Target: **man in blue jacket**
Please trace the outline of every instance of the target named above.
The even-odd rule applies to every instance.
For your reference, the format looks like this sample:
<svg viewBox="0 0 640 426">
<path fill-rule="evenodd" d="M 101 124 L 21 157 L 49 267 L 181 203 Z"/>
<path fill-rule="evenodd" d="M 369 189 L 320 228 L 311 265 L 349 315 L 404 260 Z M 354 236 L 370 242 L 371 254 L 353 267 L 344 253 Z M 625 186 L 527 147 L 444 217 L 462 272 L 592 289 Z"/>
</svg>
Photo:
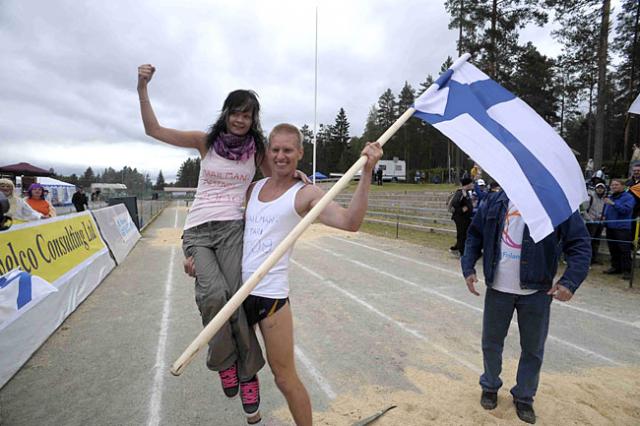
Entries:
<svg viewBox="0 0 640 426">
<path fill-rule="evenodd" d="M 611 267 L 603 272 L 607 274 L 618 274 L 623 273 L 622 278 L 626 280 L 630 279 L 631 265 L 631 244 L 632 236 L 631 234 L 632 224 L 631 220 L 633 216 L 635 203 L 634 196 L 630 193 L 625 191 L 624 181 L 620 179 L 615 179 L 610 182 L 611 192 L 611 196 L 604 199 L 605 206 L 603 215 L 605 220 L 606 234 L 611 260 Z"/>
<path fill-rule="evenodd" d="M 464 277 L 470 293 L 479 295 L 475 288 L 476 278 L 475 263 L 482 254 L 485 282 L 487 287 L 484 304 L 482 342 L 484 372 L 480 378 L 482 407 L 489 410 L 497 407 L 497 393 L 502 384 L 500 377 L 504 342 L 515 309 L 517 313 L 521 350 L 515 386 L 511 390 L 518 418 L 529 423 L 535 423 L 536 417 L 533 408 L 533 401 L 538 385 L 543 358 L 545 341 L 548 333 L 551 301 L 555 298 L 560 301 L 569 301 L 588 273 L 591 255 L 590 238 L 582 219 L 577 211 L 540 242 L 534 243 L 517 207 L 509 200 L 505 192 L 490 193 L 476 214 L 468 231 L 465 249 L 461 262 Z M 565 255 L 568 266 L 558 282 L 553 282 L 558 266 L 561 250 Z"/>
</svg>

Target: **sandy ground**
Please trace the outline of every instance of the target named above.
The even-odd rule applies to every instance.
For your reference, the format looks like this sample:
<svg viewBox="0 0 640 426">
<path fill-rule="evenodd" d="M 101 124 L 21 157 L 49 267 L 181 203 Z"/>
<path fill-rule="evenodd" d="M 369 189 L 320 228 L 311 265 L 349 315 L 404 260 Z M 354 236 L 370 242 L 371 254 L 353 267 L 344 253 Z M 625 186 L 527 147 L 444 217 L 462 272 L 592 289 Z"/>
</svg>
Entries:
<svg viewBox="0 0 640 426">
<path fill-rule="evenodd" d="M 500 392 L 498 407 L 491 411 L 485 411 L 478 405 L 479 395 L 474 384 L 476 377 L 452 378 L 445 374 L 436 374 L 412 368 L 404 373 L 418 391 L 391 391 L 383 386 L 365 386 L 355 394 L 340 395 L 332 405 L 329 411 L 316 414 L 316 423 L 323 425 L 349 425 L 390 405 L 398 406 L 379 419 L 375 425 L 413 425 L 436 424 L 440 425 L 511 424 L 518 422 L 508 391 Z M 638 402 L 640 383 L 640 373 L 637 368 L 599 368 L 586 370 L 578 374 L 543 374 L 541 380 L 540 395 L 534 406 L 541 416 L 537 424 L 562 425 L 637 425 L 640 420 L 640 408 Z M 515 363 L 505 368 L 505 376 L 515 377 Z M 280 413 L 285 419 L 287 413 Z"/>
<path fill-rule="evenodd" d="M 375 425 L 402 425 L 519 424 L 510 397 L 519 353 L 517 325 L 512 326 L 505 347 L 503 381 L 497 410 L 485 411 L 479 405 L 478 373 L 483 369 L 480 348 L 482 298 L 471 296 L 462 282 L 457 261 L 442 251 L 360 233 L 337 232 L 315 224 L 305 233 L 294 249 L 290 271 L 292 309 L 294 313 L 297 368 L 312 400 L 316 425 L 349 425 L 393 404 L 398 406 L 379 419 Z M 169 208 L 152 224 L 131 254 L 59 329 L 0 392 L 0 425 L 245 425 L 238 402 L 223 398 L 216 376 L 205 369 L 202 353 L 179 379 L 171 376 L 167 368 L 202 328 L 193 300 L 193 282 L 182 273 L 180 239 L 186 208 Z M 539 424 L 640 425 L 640 292 L 588 279 L 569 306 L 554 303 L 541 380 L 535 404 Z M 260 373 L 264 424 L 272 426 L 293 424 L 285 401 L 273 383 L 268 366 Z M 162 316 L 169 318 L 165 332 L 160 326 Z"/>
</svg>

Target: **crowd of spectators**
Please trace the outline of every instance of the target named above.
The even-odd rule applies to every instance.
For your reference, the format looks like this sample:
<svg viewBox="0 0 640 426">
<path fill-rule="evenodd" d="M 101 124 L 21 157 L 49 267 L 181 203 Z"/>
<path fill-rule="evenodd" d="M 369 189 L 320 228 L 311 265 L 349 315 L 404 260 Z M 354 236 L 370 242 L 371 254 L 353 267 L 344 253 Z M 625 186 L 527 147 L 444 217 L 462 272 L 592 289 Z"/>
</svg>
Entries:
<svg viewBox="0 0 640 426">
<path fill-rule="evenodd" d="M 0 191 L 8 202 L 9 206 L 8 210 L 4 215 L 9 218 L 12 224 L 17 224 L 37 220 L 51 218 L 56 216 L 56 210 L 52 204 L 47 198 L 47 191 L 41 184 L 37 183 L 31 184 L 23 197 L 16 191 L 15 185 L 11 179 L 2 178 L 0 181 Z"/>
</svg>

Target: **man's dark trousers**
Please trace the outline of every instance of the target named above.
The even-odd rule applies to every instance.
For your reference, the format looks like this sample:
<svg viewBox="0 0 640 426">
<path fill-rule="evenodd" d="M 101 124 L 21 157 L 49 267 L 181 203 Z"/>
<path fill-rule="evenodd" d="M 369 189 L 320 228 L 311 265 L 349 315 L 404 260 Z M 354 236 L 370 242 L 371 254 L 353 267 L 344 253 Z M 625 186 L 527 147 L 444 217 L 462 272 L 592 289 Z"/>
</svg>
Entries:
<svg viewBox="0 0 640 426">
<path fill-rule="evenodd" d="M 456 226 L 456 243 L 455 248 L 460 251 L 460 254 L 463 255 L 468 229 L 471 223 L 471 218 L 465 215 L 464 216 L 454 216 L 453 219 Z"/>
<path fill-rule="evenodd" d="M 611 258 L 611 268 L 620 272 L 631 272 L 631 230 L 627 229 L 617 229 L 607 228 L 607 240 Z"/>
<path fill-rule="evenodd" d="M 540 370 L 543 362 L 544 346 L 549 327 L 550 308 L 552 297 L 541 291 L 525 296 L 497 291 L 487 287 L 484 306 L 482 344 L 484 364 L 484 373 L 480 378 L 480 384 L 483 390 L 496 393 L 502 385 L 500 375 L 502 368 L 502 356 L 504 344 L 515 309 L 517 313 L 517 317 L 520 336 L 521 353 L 517 373 L 516 384 L 510 391 L 517 401 L 532 404 L 538 387 Z"/>
</svg>

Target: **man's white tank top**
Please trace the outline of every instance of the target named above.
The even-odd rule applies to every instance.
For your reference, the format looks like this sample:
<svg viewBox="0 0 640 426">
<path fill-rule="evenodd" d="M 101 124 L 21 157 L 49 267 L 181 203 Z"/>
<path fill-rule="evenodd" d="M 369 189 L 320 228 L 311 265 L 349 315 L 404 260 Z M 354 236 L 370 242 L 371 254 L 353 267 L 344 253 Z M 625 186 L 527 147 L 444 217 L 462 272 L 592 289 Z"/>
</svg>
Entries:
<svg viewBox="0 0 640 426">
<path fill-rule="evenodd" d="M 295 200 L 297 192 L 304 186 L 304 182 L 298 181 L 281 196 L 271 202 L 260 202 L 259 197 L 260 191 L 269 178 L 265 178 L 255 184 L 246 208 L 242 268 L 243 283 L 247 280 L 299 222 L 303 218 L 295 211 Z M 293 248 L 292 246 L 268 273 L 263 278 L 250 294 L 258 296 L 277 299 L 287 298 L 289 293 L 288 272 L 289 258 Z"/>
<path fill-rule="evenodd" d="M 243 214 L 242 210 L 247 190 L 252 181 L 256 171 L 255 156 L 252 156 L 244 162 L 231 160 L 219 156 L 212 147 L 208 151 L 205 158 L 201 160 L 199 179 L 195 199 L 186 218 L 184 229 L 188 229 L 210 221 L 241 220 Z"/>
</svg>

